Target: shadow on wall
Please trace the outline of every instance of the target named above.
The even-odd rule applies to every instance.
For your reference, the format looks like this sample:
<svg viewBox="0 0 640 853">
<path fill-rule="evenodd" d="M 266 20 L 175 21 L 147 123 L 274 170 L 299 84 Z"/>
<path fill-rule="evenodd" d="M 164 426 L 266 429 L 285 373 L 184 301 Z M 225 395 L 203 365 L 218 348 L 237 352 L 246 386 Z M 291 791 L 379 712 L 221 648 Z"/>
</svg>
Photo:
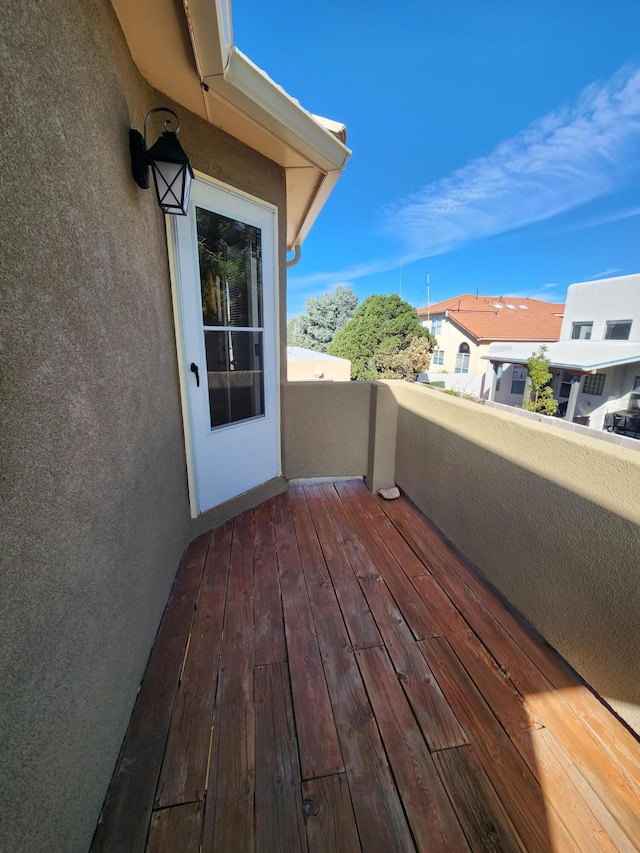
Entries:
<svg viewBox="0 0 640 853">
<path fill-rule="evenodd" d="M 562 467 L 562 446 L 554 448 L 558 459 L 558 480 L 575 478 L 570 487 L 534 471 L 537 454 L 549 447 L 549 436 L 521 435 L 523 458 L 521 464 L 500 451 L 500 440 L 514 436 L 513 423 L 496 424 L 495 450 L 456 431 L 399 403 L 395 480 L 408 496 L 577 670 L 636 730 L 640 731 L 640 682 L 637 677 L 637 641 L 640 629 L 640 588 L 637 577 L 640 548 L 640 524 L 633 516 L 640 502 L 630 505 L 628 517 L 606 505 L 615 490 L 634 493 L 638 488 L 634 471 L 627 471 L 628 484 L 620 479 L 620 456 L 607 476 L 602 476 L 603 460 L 599 459 L 600 472 L 590 469 L 594 449 L 573 447 L 566 466 Z M 602 501 L 587 498 L 576 491 L 589 478 L 596 478 Z M 448 417 L 464 417 L 464 411 L 450 411 Z M 458 406 L 474 406 L 453 401 Z"/>
</svg>

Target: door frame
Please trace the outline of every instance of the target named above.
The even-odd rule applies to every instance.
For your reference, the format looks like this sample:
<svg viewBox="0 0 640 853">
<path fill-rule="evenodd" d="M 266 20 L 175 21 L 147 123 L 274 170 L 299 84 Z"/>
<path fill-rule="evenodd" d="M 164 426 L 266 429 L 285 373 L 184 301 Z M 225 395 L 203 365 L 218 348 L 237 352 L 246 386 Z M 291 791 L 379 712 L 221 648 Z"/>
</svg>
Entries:
<svg viewBox="0 0 640 853">
<path fill-rule="evenodd" d="M 169 266 L 178 369 L 184 443 L 186 460 L 188 492 L 191 518 L 194 519 L 216 507 L 211 507 L 201 512 L 198 508 L 196 488 L 196 470 L 192 438 L 192 422 L 188 394 L 188 381 L 192 376 L 187 368 L 185 356 L 185 345 L 180 292 L 180 280 L 178 260 L 179 251 L 177 230 L 174 216 L 165 215 Z M 281 365 L 280 328 L 280 275 L 278 210 L 277 206 L 194 169 L 194 178 L 216 189 L 222 190 L 268 210 L 274 214 L 274 235 L 275 239 L 274 254 L 274 315 L 272 319 L 275 337 L 275 345 L 276 399 L 274 403 L 274 414 L 277 420 L 279 440 L 278 445 L 277 470 L 282 474 L 281 407 L 280 376 Z"/>
</svg>

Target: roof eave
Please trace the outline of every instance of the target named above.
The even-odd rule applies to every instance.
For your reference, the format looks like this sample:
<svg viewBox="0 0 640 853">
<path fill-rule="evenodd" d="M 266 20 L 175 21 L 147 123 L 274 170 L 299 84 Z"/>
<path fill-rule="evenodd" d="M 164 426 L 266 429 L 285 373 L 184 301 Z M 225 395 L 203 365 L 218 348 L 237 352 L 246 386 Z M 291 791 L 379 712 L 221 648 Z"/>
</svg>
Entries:
<svg viewBox="0 0 640 853">
<path fill-rule="evenodd" d="M 303 241 L 347 164 L 351 151 L 341 140 L 346 132 L 343 125 L 315 118 L 234 46 L 229 0 L 183 0 L 184 13 L 173 0 L 112 0 L 134 62 L 151 85 L 194 113 L 280 165 L 285 170 L 287 193 L 287 248 L 292 249 Z"/>
<path fill-rule="evenodd" d="M 579 364 L 549 360 L 549 366 L 555 368 L 569 370 L 573 370 L 586 373 L 607 368 L 640 362 L 640 354 L 616 360 L 586 364 Z M 481 355 L 481 359 L 497 363 L 518 364 L 527 364 L 528 359 L 520 357 L 500 356 L 493 354 Z"/>
</svg>

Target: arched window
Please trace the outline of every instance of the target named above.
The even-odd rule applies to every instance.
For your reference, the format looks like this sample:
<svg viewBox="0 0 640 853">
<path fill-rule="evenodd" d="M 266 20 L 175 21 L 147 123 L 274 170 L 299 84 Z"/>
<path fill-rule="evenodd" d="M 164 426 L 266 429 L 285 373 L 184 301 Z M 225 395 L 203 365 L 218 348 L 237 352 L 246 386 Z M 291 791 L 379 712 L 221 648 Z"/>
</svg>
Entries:
<svg viewBox="0 0 640 853">
<path fill-rule="evenodd" d="M 469 364 L 470 352 L 469 345 L 465 342 L 460 344 L 456 357 L 455 373 L 469 373 Z"/>
</svg>

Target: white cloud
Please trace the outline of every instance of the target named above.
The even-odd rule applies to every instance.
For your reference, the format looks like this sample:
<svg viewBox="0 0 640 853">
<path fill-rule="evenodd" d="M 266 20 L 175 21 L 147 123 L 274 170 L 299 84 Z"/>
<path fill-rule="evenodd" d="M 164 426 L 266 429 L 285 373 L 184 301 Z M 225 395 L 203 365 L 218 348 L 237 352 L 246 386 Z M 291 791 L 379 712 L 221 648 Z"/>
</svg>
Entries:
<svg viewBox="0 0 640 853">
<path fill-rule="evenodd" d="M 303 276 L 297 276 L 290 274 L 288 281 L 288 288 L 297 291 L 312 285 L 336 285 L 340 283 L 350 287 L 344 281 L 350 281 L 370 275 L 394 269 L 402 263 L 402 258 L 398 258 L 377 261 L 353 266 L 334 273 L 314 273 Z"/>
<path fill-rule="evenodd" d="M 622 268 L 616 267 L 609 267 L 597 273 L 589 276 L 583 279 L 585 281 L 590 281 L 612 277 L 619 273 L 623 272 Z"/>
<path fill-rule="evenodd" d="M 460 248 L 478 239 L 506 232 L 547 219 L 609 193 L 623 184 L 631 169 L 637 168 L 640 145 L 640 66 L 625 66 L 609 80 L 585 87 L 575 103 L 552 112 L 532 123 L 528 128 L 497 146 L 490 154 L 472 161 L 450 175 L 430 184 L 382 212 L 382 230 L 396 238 L 401 247 L 395 257 L 354 266 L 336 273 L 318 273 L 291 280 L 294 286 L 332 282 L 345 278 L 354 279 L 395 268 L 401 263 L 417 260 Z"/>
<path fill-rule="evenodd" d="M 487 156 L 472 161 L 451 175 L 432 184 L 386 211 L 385 231 L 394 233 L 415 259 L 457 248 L 473 240 L 507 231 L 549 218 L 608 193 L 619 185 L 627 173 L 640 139 L 640 68 L 626 67 L 605 83 L 589 85 L 573 105 L 548 114 L 517 135 L 503 142 Z"/>
</svg>

